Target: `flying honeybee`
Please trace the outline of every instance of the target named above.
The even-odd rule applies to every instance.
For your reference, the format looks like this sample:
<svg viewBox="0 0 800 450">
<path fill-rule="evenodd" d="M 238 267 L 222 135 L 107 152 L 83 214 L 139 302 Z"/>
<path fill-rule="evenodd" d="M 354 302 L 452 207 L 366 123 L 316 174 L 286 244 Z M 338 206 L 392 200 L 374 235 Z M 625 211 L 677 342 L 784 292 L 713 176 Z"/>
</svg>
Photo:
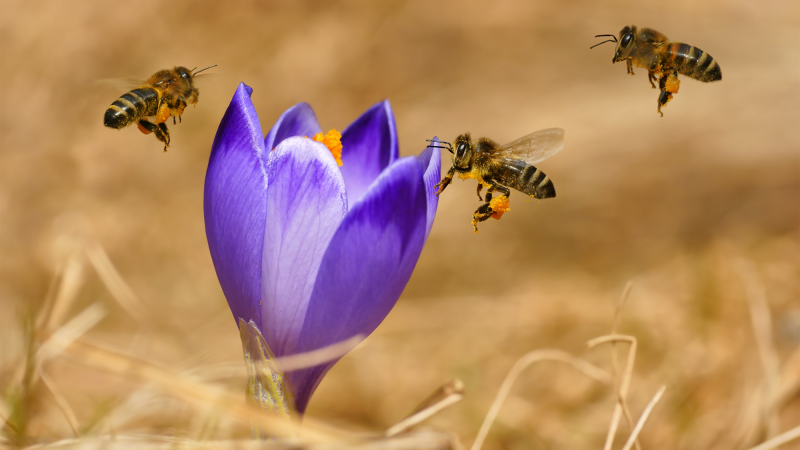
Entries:
<svg viewBox="0 0 800 450">
<path fill-rule="evenodd" d="M 661 107 L 667 104 L 678 91 L 680 83 L 678 79 L 679 73 L 704 82 L 718 81 L 722 78 L 720 66 L 714 58 L 704 51 L 690 45 L 678 42 L 670 42 L 666 36 L 655 30 L 648 28 L 638 29 L 634 25 L 624 27 L 619 34 L 619 40 L 612 34 L 594 36 L 613 38 L 590 47 L 590 49 L 607 42 L 613 42 L 617 43 L 612 63 L 626 61 L 628 74 L 634 75 L 632 65 L 648 69 L 648 78 L 652 87 L 656 88 L 654 81 L 658 80 L 660 91 L 657 110 L 662 116 Z"/>
<path fill-rule="evenodd" d="M 430 146 L 438 148 L 444 148 L 452 153 L 452 166 L 438 186 L 437 197 L 450 184 L 456 172 L 463 179 L 478 179 L 477 193 L 480 200 L 484 202 L 474 213 L 472 222 L 475 232 L 478 233 L 477 224 L 493 216 L 498 219 L 506 209 L 511 187 L 537 199 L 553 198 L 556 194 L 554 186 L 549 177 L 533 165 L 552 156 L 564 147 L 564 130 L 560 128 L 549 128 L 532 133 L 502 146 L 487 138 L 480 138 L 473 144 L 469 133 L 459 135 L 453 143 L 434 141 Z M 480 196 L 484 186 L 488 186 L 485 199 Z M 500 192 L 500 196 L 493 199 L 495 191 Z M 499 209 L 497 205 L 504 205 L 505 209 Z"/>
<path fill-rule="evenodd" d="M 157 139 L 164 143 L 164 152 L 170 144 L 170 132 L 165 123 L 171 115 L 174 125 L 176 116 L 179 120 L 187 105 L 198 103 L 199 91 L 194 85 L 194 79 L 199 73 L 217 66 L 213 65 L 195 72 L 184 67 L 178 66 L 171 69 L 160 70 L 146 80 L 144 84 L 123 95 L 111 104 L 104 114 L 104 125 L 111 128 L 121 129 L 136 122 L 140 131 L 145 134 L 153 133 Z"/>
</svg>

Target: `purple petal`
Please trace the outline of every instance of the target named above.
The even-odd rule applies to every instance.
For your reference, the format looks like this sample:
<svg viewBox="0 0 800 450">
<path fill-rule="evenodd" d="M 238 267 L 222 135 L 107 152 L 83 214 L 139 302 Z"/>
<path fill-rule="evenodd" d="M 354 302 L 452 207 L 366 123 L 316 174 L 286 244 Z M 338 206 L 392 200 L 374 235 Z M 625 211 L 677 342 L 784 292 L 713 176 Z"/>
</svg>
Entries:
<svg viewBox="0 0 800 450">
<path fill-rule="evenodd" d="M 241 83 L 238 87 L 219 127 L 213 143 L 205 181 L 204 210 L 207 239 L 213 262 L 223 291 L 237 323 L 239 318 L 260 323 L 261 312 L 259 305 L 261 294 L 261 264 L 266 212 L 266 197 L 267 181 L 265 169 L 265 152 L 260 123 L 250 98 L 253 89 Z"/>
<path fill-rule="evenodd" d="M 306 103 L 299 103 L 284 112 L 269 132 L 265 139 L 265 148 L 269 150 L 273 150 L 284 140 L 289 137 L 298 136 L 308 136 L 309 138 L 322 131 L 315 115 L 310 105 Z"/>
<path fill-rule="evenodd" d="M 426 241 L 432 227 L 438 205 L 438 198 L 435 193 L 438 189 L 434 186 L 439 183 L 441 176 L 440 172 L 441 168 L 441 150 L 428 146 L 417 158 L 420 165 L 424 173 L 423 178 L 427 200 L 427 208 Z M 434 137 L 430 145 L 435 145 L 435 142 L 439 142 L 438 137 Z"/>
<path fill-rule="evenodd" d="M 361 334 L 368 335 L 380 324 L 395 304 L 406 285 L 416 264 L 425 240 L 427 205 L 421 170 L 416 158 L 410 157 L 396 161 L 379 177 L 360 202 L 352 207 L 334 235 L 323 258 L 309 304 L 297 352 L 310 351 Z M 332 361 L 323 365 L 288 374 L 299 412 L 304 412 L 309 399 L 324 375 L 337 361 Z"/>
<path fill-rule="evenodd" d="M 388 101 L 385 100 L 376 104 L 350 125 L 342 134 L 342 157 L 343 165 L 341 169 L 346 184 L 348 202 L 351 207 L 357 203 L 364 195 L 368 188 L 384 169 L 398 158 L 398 146 L 395 122 L 391 107 Z"/>
<path fill-rule="evenodd" d="M 347 211 L 347 204 L 344 182 L 334 157 L 323 144 L 301 137 L 292 137 L 285 140 L 270 154 L 267 165 L 269 184 L 267 191 L 267 207 L 262 270 L 262 314 L 261 331 L 276 356 L 295 353 L 319 267 L 326 248 Z"/>
</svg>

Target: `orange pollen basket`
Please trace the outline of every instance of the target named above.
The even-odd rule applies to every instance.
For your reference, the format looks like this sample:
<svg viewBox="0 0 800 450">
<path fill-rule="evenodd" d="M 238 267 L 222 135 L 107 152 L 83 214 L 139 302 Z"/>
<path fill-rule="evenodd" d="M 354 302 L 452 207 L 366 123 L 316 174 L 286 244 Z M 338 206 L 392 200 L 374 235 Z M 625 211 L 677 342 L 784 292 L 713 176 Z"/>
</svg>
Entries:
<svg viewBox="0 0 800 450">
<path fill-rule="evenodd" d="M 506 195 L 502 195 L 497 197 L 492 198 L 490 202 L 490 206 L 493 211 L 492 218 L 499 220 L 505 212 L 510 211 L 509 199 Z"/>
</svg>

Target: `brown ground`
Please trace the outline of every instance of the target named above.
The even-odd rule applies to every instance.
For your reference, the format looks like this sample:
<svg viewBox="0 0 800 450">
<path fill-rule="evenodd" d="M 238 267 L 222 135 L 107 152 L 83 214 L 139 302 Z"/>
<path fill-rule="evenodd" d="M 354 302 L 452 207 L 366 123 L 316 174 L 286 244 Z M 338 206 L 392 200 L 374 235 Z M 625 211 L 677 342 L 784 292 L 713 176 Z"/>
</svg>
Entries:
<svg viewBox="0 0 800 450">
<path fill-rule="evenodd" d="M 89 265 L 67 319 L 97 301 L 110 313 L 87 337 L 178 369 L 242 361 L 237 332 L 216 279 L 205 240 L 202 205 L 203 182 L 212 138 L 239 81 L 248 83 L 265 132 L 284 109 L 303 100 L 313 105 L 323 127 L 342 129 L 374 102 L 388 97 L 396 115 L 402 155 L 417 154 L 434 134 L 448 140 L 465 131 L 506 142 L 537 129 L 556 126 L 566 129 L 566 149 L 540 166 L 554 181 L 559 197 L 539 203 L 512 194 L 510 213 L 473 234 L 469 219 L 477 205 L 474 182 L 456 182 L 442 197 L 434 229 L 404 296 L 379 330 L 333 369 L 311 401 L 308 415 L 354 428 L 379 431 L 398 421 L 435 387 L 457 376 L 466 383 L 466 399 L 428 422 L 471 443 L 503 378 L 518 357 L 537 348 L 560 348 L 608 368 L 608 348 L 586 350 L 585 341 L 610 332 L 614 305 L 628 279 L 634 282 L 619 332 L 638 337 L 639 347 L 630 398 L 634 420 L 662 383 L 668 387 L 641 434 L 643 448 L 740 449 L 800 424 L 800 352 L 800 5 L 797 1 L 630 2 L 424 1 L 261 2 L 57 2 L 4 0 L 0 5 L 0 142 L 2 150 L 0 169 L 0 379 L 3 417 L 10 415 L 23 349 L 22 321 L 42 304 L 55 272 L 89 240 L 100 243 L 136 296 L 160 318 L 142 327 L 119 305 Z M 513 389 L 483 448 L 601 448 L 614 404 L 613 391 L 559 365 L 547 364 L 526 371 Z M 227 427 L 225 420 L 209 424 L 176 406 L 157 406 L 135 385 L 58 358 L 44 366 L 85 429 L 96 422 L 90 433 L 151 433 L 195 437 L 247 436 L 247 427 Z M 156 139 L 130 128 L 117 132 L 102 126 L 103 111 L 124 91 L 103 79 L 144 77 L 163 67 L 220 65 L 201 81 L 201 100 L 172 131 L 173 145 L 165 155 Z M 590 50 L 595 34 L 616 33 L 626 24 L 650 27 L 711 53 L 723 68 L 724 80 L 708 85 L 682 76 L 681 90 L 659 116 L 644 69 L 629 77 L 622 64 L 611 65 L 612 43 Z M 26 399 L 29 442 L 45 442 L 73 435 L 51 395 L 41 382 Z M 758 300 L 761 287 L 772 318 L 760 353 L 748 305 Z M 763 414 L 764 398 L 786 395 Z M 761 362 L 773 346 L 778 367 Z M 240 393 L 244 383 L 239 375 L 226 383 Z M 625 441 L 629 428 L 622 424 L 616 446 Z M 121 409 L 133 419 L 111 423 Z"/>
</svg>

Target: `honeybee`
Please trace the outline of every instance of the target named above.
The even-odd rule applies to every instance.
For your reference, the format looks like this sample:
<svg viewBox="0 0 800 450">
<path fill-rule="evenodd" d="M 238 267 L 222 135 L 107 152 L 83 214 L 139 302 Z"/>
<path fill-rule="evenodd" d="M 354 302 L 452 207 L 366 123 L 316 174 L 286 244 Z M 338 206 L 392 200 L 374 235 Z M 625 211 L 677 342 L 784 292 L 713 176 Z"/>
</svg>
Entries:
<svg viewBox="0 0 800 450">
<path fill-rule="evenodd" d="M 507 209 L 507 201 L 512 188 L 538 199 L 553 198 L 556 194 L 554 186 L 549 177 L 533 165 L 552 156 L 564 147 L 564 130 L 560 128 L 550 128 L 534 132 L 502 146 L 489 139 L 482 137 L 473 143 L 469 133 L 459 135 L 452 144 L 448 142 L 432 141 L 431 147 L 444 148 L 452 153 L 452 166 L 438 186 L 437 196 L 442 193 L 451 182 L 456 172 L 461 179 L 478 179 L 477 194 L 479 199 L 484 202 L 474 213 L 472 222 L 475 232 L 478 232 L 477 223 L 487 220 L 493 216 L 498 219 Z M 485 198 L 481 197 L 481 192 L 484 186 L 488 186 Z M 501 196 L 492 198 L 496 190 Z"/>
<path fill-rule="evenodd" d="M 609 37 L 613 38 L 590 47 L 590 49 L 607 42 L 613 42 L 617 43 L 612 63 L 626 61 L 628 74 L 634 75 L 632 65 L 648 69 L 648 78 L 652 87 L 656 88 L 654 81 L 658 80 L 660 90 L 657 111 L 663 117 L 661 107 L 667 104 L 678 91 L 680 83 L 678 79 L 679 73 L 704 82 L 718 81 L 722 78 L 720 66 L 714 58 L 704 51 L 690 45 L 678 42 L 670 42 L 664 34 L 649 28 L 638 29 L 634 25 L 625 27 L 619 32 L 620 40 L 613 35 L 598 35 L 594 37 Z"/>
<path fill-rule="evenodd" d="M 200 73 L 217 65 L 213 65 L 192 73 L 194 69 L 190 70 L 185 67 L 177 66 L 172 69 L 160 70 L 146 80 L 143 85 L 123 95 L 111 104 L 104 114 L 104 125 L 111 128 L 121 129 L 136 122 L 139 130 L 144 134 L 153 133 L 158 140 L 164 143 L 164 152 L 170 144 L 170 133 L 165 123 L 171 115 L 174 125 L 176 116 L 179 120 L 187 105 L 198 103 L 199 91 L 194 85 L 194 78 Z"/>
</svg>

